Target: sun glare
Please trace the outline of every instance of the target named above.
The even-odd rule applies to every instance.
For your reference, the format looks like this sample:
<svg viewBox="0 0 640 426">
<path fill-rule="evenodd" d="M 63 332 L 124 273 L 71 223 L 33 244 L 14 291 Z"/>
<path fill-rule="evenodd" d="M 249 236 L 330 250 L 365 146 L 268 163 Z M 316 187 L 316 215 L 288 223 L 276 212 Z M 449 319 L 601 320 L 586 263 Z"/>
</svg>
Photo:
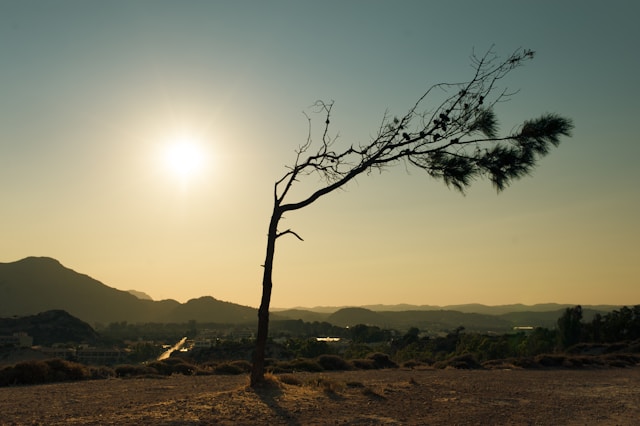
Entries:
<svg viewBox="0 0 640 426">
<path fill-rule="evenodd" d="M 205 161 L 205 152 L 201 144 L 196 140 L 190 137 L 186 137 L 182 136 L 169 141 L 166 146 L 164 153 L 164 163 L 168 170 L 175 176 L 184 182 L 189 180 L 202 171 Z"/>
</svg>

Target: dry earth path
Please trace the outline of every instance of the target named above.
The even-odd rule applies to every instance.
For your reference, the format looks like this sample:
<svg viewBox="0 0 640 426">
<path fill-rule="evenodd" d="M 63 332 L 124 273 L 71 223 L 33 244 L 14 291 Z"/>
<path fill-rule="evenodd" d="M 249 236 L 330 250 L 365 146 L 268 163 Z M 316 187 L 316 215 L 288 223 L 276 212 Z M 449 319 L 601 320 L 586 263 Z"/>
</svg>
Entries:
<svg viewBox="0 0 640 426">
<path fill-rule="evenodd" d="M 163 378 L 112 379 L 80 382 L 0 388 L 0 425 L 251 425 L 255 424 L 284 425 L 317 425 L 336 424 L 381 425 L 640 425 L 640 368 L 616 369 L 588 370 L 409 370 L 402 369 L 321 373 L 300 373 L 288 376 L 288 382 L 298 382 L 303 385 L 285 384 L 255 390 L 248 388 L 246 376 L 174 376 Z"/>
</svg>

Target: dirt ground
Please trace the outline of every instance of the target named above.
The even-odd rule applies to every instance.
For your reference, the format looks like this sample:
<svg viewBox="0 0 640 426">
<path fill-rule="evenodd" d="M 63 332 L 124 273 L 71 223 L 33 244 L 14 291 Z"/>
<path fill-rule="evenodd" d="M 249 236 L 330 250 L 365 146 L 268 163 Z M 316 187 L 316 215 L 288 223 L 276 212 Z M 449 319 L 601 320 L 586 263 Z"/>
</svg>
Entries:
<svg viewBox="0 0 640 426">
<path fill-rule="evenodd" d="M 411 425 L 637 425 L 640 420 L 640 368 L 589 370 L 412 370 L 402 369 L 321 373 L 299 373 L 285 376 L 282 380 L 292 384 L 281 383 L 254 390 L 247 387 L 247 376 L 188 376 L 176 375 L 160 378 L 110 379 L 80 382 L 0 388 L 0 425 L 201 425 L 205 424 L 242 425 L 266 424 L 301 425 L 347 424 L 366 425 L 394 424 Z"/>
</svg>

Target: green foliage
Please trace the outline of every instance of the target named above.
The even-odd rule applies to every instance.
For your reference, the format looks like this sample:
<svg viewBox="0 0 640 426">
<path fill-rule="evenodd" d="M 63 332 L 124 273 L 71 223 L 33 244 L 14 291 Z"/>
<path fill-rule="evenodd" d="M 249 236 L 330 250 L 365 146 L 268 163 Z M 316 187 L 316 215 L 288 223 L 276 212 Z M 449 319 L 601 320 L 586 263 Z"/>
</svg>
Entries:
<svg viewBox="0 0 640 426">
<path fill-rule="evenodd" d="M 372 348 L 368 345 L 360 343 L 353 343 L 344 351 L 343 356 L 347 359 L 357 359 L 366 357 L 366 355 L 372 352 Z"/>
<path fill-rule="evenodd" d="M 286 347 L 293 352 L 295 357 L 304 358 L 314 358 L 321 355 L 334 353 L 334 351 L 327 342 L 322 341 L 318 341 L 314 338 L 303 339 L 289 340 Z"/>
<path fill-rule="evenodd" d="M 599 329 L 599 340 L 606 342 L 615 342 L 640 339 L 640 305 L 636 305 L 630 308 L 625 306 L 619 310 L 615 310 L 602 317 L 597 316 L 592 322 L 592 329 Z"/>
<path fill-rule="evenodd" d="M 358 343 L 366 343 L 387 342 L 391 340 L 391 331 L 389 330 L 382 329 L 376 326 L 370 326 L 362 324 L 358 324 L 354 326 L 349 328 L 350 332 L 350 337 L 353 342 Z"/>
<path fill-rule="evenodd" d="M 561 348 L 565 349 L 579 342 L 582 334 L 582 309 L 580 305 L 573 308 L 566 308 L 564 314 L 557 320 L 559 344 Z"/>
</svg>

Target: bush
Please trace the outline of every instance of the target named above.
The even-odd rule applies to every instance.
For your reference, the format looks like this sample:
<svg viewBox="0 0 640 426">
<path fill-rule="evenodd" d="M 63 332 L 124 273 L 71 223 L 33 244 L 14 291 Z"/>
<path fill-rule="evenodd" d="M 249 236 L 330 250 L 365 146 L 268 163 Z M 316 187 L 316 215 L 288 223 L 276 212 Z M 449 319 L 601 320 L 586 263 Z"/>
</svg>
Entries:
<svg viewBox="0 0 640 426">
<path fill-rule="evenodd" d="M 372 359 L 355 359 L 351 361 L 355 368 L 365 370 L 376 369 L 377 367 L 375 363 Z"/>
<path fill-rule="evenodd" d="M 7 386 L 17 384 L 17 372 L 13 366 L 9 366 L 0 370 L 0 386 Z"/>
<path fill-rule="evenodd" d="M 245 370 L 239 366 L 232 363 L 222 363 L 218 365 L 213 369 L 214 374 L 227 375 L 237 375 L 245 373 Z"/>
<path fill-rule="evenodd" d="M 16 384 L 34 384 L 50 382 L 51 381 L 51 372 L 49 367 L 45 361 L 26 361 L 18 363 L 14 367 Z"/>
<path fill-rule="evenodd" d="M 534 358 L 536 363 L 544 367 L 562 367 L 565 363 L 566 355 L 546 354 L 541 354 Z"/>
<path fill-rule="evenodd" d="M 49 368 L 51 374 L 50 381 L 69 381 L 82 380 L 90 377 L 89 370 L 84 365 L 60 359 L 51 359 L 45 361 Z"/>
<path fill-rule="evenodd" d="M 472 354 L 463 354 L 465 355 L 456 356 L 444 361 L 437 362 L 434 367 L 442 369 L 443 368 L 468 369 L 481 369 L 482 365 L 478 362 Z"/>
<path fill-rule="evenodd" d="M 116 376 L 114 369 L 104 366 L 88 366 L 89 374 L 89 379 L 105 379 Z"/>
<path fill-rule="evenodd" d="M 303 358 L 293 360 L 289 361 L 285 361 L 277 363 L 269 367 L 269 370 L 273 373 L 293 373 L 297 371 L 316 372 L 320 372 L 324 371 L 323 367 L 316 361 L 314 360 Z"/>
<path fill-rule="evenodd" d="M 293 374 L 283 374 L 278 377 L 278 380 L 282 383 L 295 386 L 302 386 L 302 381 L 297 377 Z"/>
<path fill-rule="evenodd" d="M 170 364 L 164 361 L 155 361 L 148 364 L 148 367 L 155 369 L 159 374 L 166 375 L 171 375 L 173 371 L 173 366 Z"/>
<path fill-rule="evenodd" d="M 390 368 L 398 368 L 398 366 L 395 362 L 391 360 L 388 354 L 382 353 L 372 353 L 366 357 L 374 362 L 375 368 L 379 369 Z"/>
<path fill-rule="evenodd" d="M 413 359 L 411 360 L 406 361 L 400 365 L 404 368 L 415 369 L 413 368 L 427 367 L 431 364 L 417 360 Z"/>
<path fill-rule="evenodd" d="M 304 358 L 301 358 L 290 361 L 286 364 L 294 371 L 319 372 L 323 371 L 322 366 L 317 362 L 313 360 Z"/>
<path fill-rule="evenodd" d="M 60 359 L 48 359 L 50 360 L 26 361 L 18 363 L 14 366 L 6 367 L 0 371 L 0 386 L 5 386 L 17 384 L 36 384 L 67 381 L 85 380 L 92 377 L 91 372 L 86 366 L 76 363 Z"/>
<path fill-rule="evenodd" d="M 338 371 L 346 370 L 350 370 L 354 368 L 350 363 L 339 356 L 335 355 L 322 355 L 317 358 L 317 363 L 325 370 L 333 371 L 340 370 Z"/>
<path fill-rule="evenodd" d="M 117 377 L 131 377 L 153 375 L 158 375 L 159 373 L 156 369 L 151 367 L 142 365 L 137 365 L 125 364 L 116 366 L 114 370 Z"/>
<path fill-rule="evenodd" d="M 192 375 L 196 373 L 198 369 L 195 365 L 185 363 L 174 364 L 172 372 L 175 373 L 185 375 Z"/>
</svg>

